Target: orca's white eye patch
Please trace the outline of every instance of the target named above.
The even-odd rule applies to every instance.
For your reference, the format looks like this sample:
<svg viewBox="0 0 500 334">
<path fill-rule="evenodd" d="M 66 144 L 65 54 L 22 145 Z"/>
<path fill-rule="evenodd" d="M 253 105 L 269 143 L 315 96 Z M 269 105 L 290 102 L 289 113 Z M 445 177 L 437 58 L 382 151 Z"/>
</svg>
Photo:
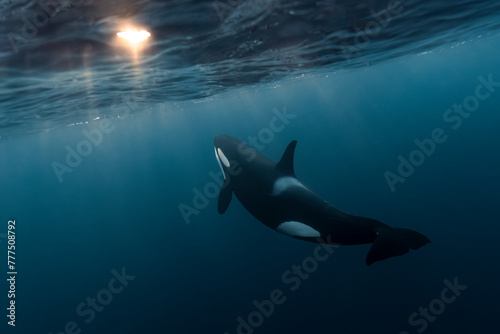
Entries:
<svg viewBox="0 0 500 334">
<path fill-rule="evenodd" d="M 230 165 L 229 161 L 221 150 L 222 149 L 218 148 L 217 151 L 219 157 L 222 162 L 225 166 L 229 168 L 230 166 Z"/>
<path fill-rule="evenodd" d="M 217 150 L 214 146 L 214 150 L 216 158 L 217 161 L 222 173 L 224 177 L 225 180 L 226 178 L 226 177 L 223 169 L 221 163 L 219 156 L 217 152 Z"/>
<path fill-rule="evenodd" d="M 276 229 L 277 231 L 290 236 L 311 237 L 319 237 L 320 233 L 313 228 L 307 225 L 297 221 L 286 221 L 279 225 Z"/>
</svg>

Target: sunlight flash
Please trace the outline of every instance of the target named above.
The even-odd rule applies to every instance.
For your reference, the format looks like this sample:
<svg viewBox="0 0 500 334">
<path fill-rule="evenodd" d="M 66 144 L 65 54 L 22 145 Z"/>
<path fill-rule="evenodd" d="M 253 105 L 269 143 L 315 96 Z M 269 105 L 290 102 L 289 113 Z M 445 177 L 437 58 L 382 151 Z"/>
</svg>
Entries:
<svg viewBox="0 0 500 334">
<path fill-rule="evenodd" d="M 130 30 L 132 29 L 121 32 L 117 32 L 117 36 L 126 40 L 130 43 L 133 44 L 137 44 L 144 41 L 150 37 L 151 35 L 148 31 L 144 30 L 138 31 L 137 29 L 133 30 Z"/>
</svg>

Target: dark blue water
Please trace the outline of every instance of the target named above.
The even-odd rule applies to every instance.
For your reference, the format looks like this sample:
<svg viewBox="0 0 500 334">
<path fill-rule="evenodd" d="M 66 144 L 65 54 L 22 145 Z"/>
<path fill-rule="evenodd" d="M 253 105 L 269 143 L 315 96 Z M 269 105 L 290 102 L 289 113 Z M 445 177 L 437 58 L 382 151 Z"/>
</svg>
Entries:
<svg viewBox="0 0 500 334">
<path fill-rule="evenodd" d="M 0 3 L 3 42 L 0 53 L 0 248 L 2 255 L 1 333 L 310 333 L 369 334 L 388 333 L 497 333 L 499 256 L 497 244 L 499 191 L 500 58 L 499 5 L 493 1 L 424 2 L 403 0 L 398 8 L 381 1 L 262 2 L 233 2 L 189 1 L 103 3 L 79 1 L 50 7 L 58 12 L 16 51 L 8 37 L 11 32 L 23 37 L 23 16 L 32 22 L 41 5 L 36 2 Z M 367 245 L 323 249 L 321 262 L 315 255 L 316 245 L 284 236 L 265 227 L 245 210 L 235 197 L 224 215 L 217 215 L 218 165 L 213 153 L 213 137 L 223 133 L 251 143 L 261 153 L 277 162 L 290 140 L 297 140 L 295 163 L 296 176 L 334 206 L 349 213 L 375 218 L 389 225 L 414 229 L 428 236 L 433 243 L 411 253 L 366 266 Z M 7 226 L 9 220 L 16 220 L 16 327 L 8 325 Z M 117 45 L 114 36 L 124 20 L 151 31 L 151 39 L 138 51 Z M 377 21 L 382 25 L 378 34 L 362 32 L 368 23 Z M 402 10 L 385 20 L 375 14 L 389 9 Z"/>
</svg>

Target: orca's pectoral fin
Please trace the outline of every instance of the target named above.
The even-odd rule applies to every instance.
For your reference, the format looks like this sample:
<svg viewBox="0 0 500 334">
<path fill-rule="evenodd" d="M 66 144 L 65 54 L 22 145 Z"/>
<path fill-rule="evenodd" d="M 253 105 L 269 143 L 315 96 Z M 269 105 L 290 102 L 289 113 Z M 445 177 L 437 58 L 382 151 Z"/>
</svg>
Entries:
<svg viewBox="0 0 500 334">
<path fill-rule="evenodd" d="M 280 160 L 277 164 L 277 168 L 283 172 L 284 173 L 295 177 L 294 168 L 294 153 L 297 142 L 296 140 L 292 140 L 294 141 L 290 142 L 282 156 Z"/>
<path fill-rule="evenodd" d="M 232 190 L 230 186 L 229 181 L 230 180 L 226 179 L 220 191 L 218 199 L 218 213 L 221 214 L 225 213 L 231 201 L 232 197 Z"/>
<path fill-rule="evenodd" d="M 418 249 L 431 241 L 428 238 L 417 232 L 412 230 L 400 228 L 386 229 L 379 229 L 378 235 L 368 253 L 366 260 L 366 264 L 369 265 L 375 262 L 383 260 L 388 258 L 402 255 L 408 252 L 410 248 L 413 249 Z"/>
</svg>

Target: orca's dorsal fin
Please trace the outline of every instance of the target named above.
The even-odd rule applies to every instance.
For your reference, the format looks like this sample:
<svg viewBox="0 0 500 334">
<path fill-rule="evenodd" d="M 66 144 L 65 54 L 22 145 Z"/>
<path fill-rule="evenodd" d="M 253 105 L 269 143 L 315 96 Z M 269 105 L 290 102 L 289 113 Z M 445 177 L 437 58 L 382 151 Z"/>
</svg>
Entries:
<svg viewBox="0 0 500 334">
<path fill-rule="evenodd" d="M 277 164 L 277 168 L 282 172 L 288 175 L 295 177 L 294 168 L 294 153 L 297 142 L 298 141 L 294 140 L 289 143 L 289 144 L 285 150 L 280 160 Z"/>
</svg>

